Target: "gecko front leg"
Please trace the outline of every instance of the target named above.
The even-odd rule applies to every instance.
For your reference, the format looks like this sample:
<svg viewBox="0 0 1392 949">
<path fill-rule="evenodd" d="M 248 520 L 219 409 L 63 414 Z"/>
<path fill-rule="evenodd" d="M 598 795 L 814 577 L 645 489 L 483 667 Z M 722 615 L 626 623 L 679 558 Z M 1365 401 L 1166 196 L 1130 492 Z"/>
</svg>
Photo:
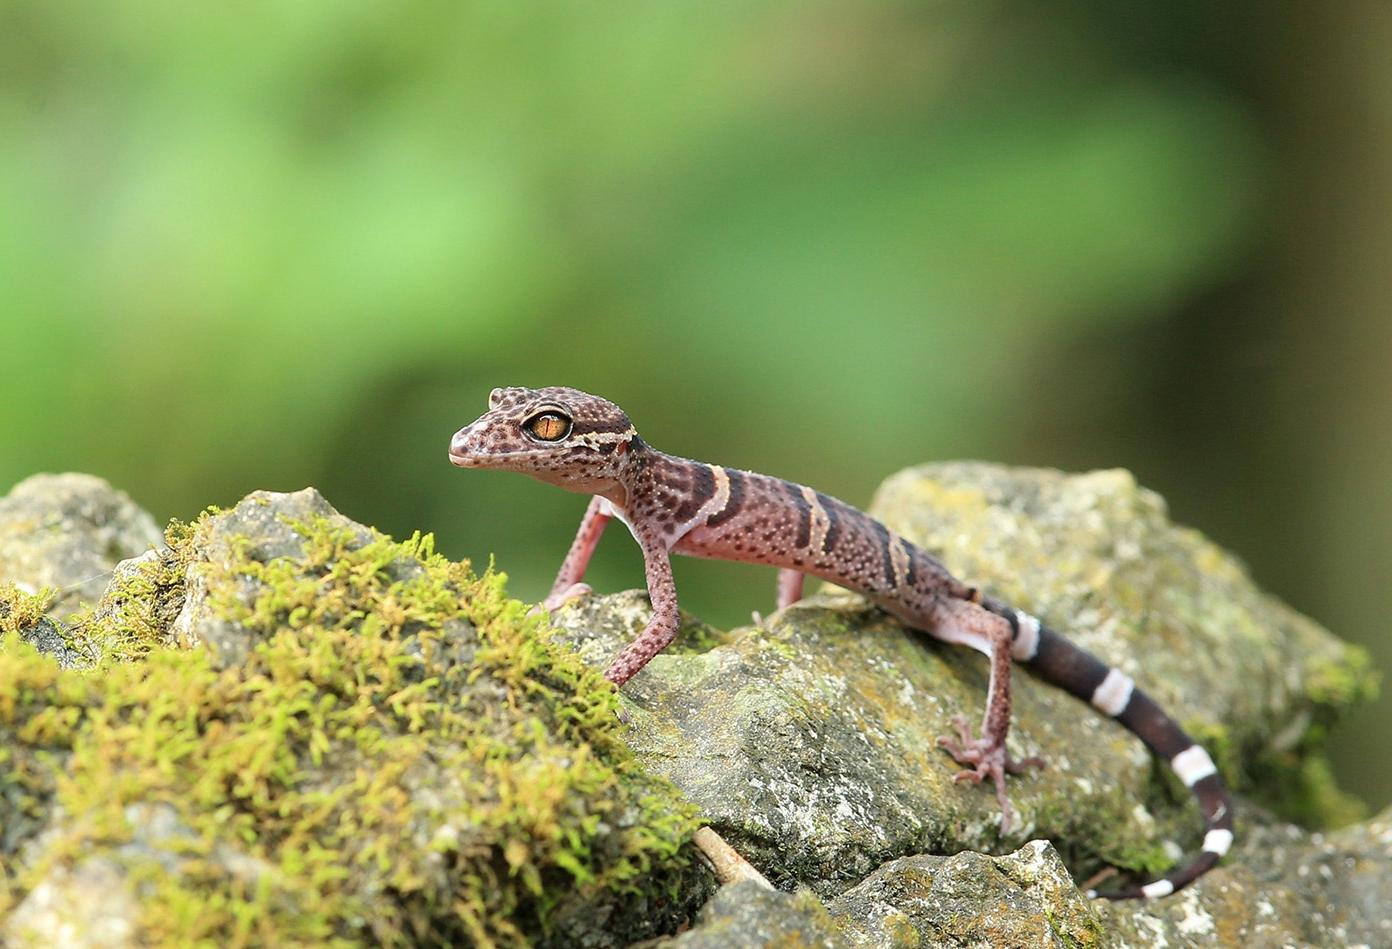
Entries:
<svg viewBox="0 0 1392 949">
<path fill-rule="evenodd" d="M 590 594 L 592 588 L 582 581 L 592 554 L 613 515 L 613 506 L 605 498 L 595 495 L 592 499 L 583 517 L 575 538 L 550 592 L 541 605 L 549 611 L 555 611 L 569 599 Z"/>
<path fill-rule="evenodd" d="M 653 611 L 650 621 L 637 638 L 616 657 L 604 674 L 616 687 L 621 686 L 640 670 L 658 653 L 674 640 L 680 627 L 680 614 L 668 549 L 658 538 L 647 531 L 635 531 L 644 556 L 646 580 Z"/>
</svg>

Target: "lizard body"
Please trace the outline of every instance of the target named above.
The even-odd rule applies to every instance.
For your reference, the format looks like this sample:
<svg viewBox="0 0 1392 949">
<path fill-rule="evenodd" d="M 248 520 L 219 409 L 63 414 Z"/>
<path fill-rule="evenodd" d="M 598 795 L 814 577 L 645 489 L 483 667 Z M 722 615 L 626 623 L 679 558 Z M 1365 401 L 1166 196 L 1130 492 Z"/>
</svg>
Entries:
<svg viewBox="0 0 1392 949">
<path fill-rule="evenodd" d="M 1232 802 L 1209 755 L 1123 673 L 1092 656 L 1037 620 L 957 580 L 936 558 L 861 511 L 813 489 L 773 477 L 670 456 L 646 445 L 618 405 L 568 387 L 494 389 L 489 412 L 453 436 L 449 458 L 460 467 L 514 470 L 573 491 L 594 495 L 544 606 L 554 610 L 572 596 L 590 592 L 582 581 L 591 554 L 611 518 L 625 522 L 642 550 L 653 613 L 649 624 L 606 670 L 605 676 L 620 687 L 675 638 L 680 620 L 670 561 L 673 553 L 778 566 L 778 607 L 785 607 L 801 598 L 804 577 L 809 574 L 858 591 L 909 625 L 939 639 L 977 649 L 990 659 L 990 679 L 980 738 L 959 715 L 957 737 L 938 740 L 958 761 L 969 766 L 956 779 L 994 782 L 1005 832 L 1012 820 L 1004 775 L 1044 763 L 1036 758 L 1014 762 L 1005 750 L 1011 709 L 1010 675 L 1013 661 L 1118 720 L 1171 766 L 1196 797 L 1207 826 L 1202 851 L 1192 862 L 1147 885 L 1105 895 L 1114 898 L 1157 898 L 1183 887 L 1215 865 L 1232 844 Z"/>
</svg>

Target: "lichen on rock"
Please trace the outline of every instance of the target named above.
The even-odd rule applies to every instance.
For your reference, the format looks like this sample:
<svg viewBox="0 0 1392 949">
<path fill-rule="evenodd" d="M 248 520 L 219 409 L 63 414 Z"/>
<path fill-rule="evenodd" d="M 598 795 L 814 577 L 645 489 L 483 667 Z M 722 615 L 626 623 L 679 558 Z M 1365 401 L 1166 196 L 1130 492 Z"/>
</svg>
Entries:
<svg viewBox="0 0 1392 949">
<path fill-rule="evenodd" d="M 892 861 L 831 902 L 829 909 L 852 945 L 890 949 L 917 949 L 921 946 L 988 947 L 1002 946 L 1067 947 L 1096 946 L 1104 939 L 1101 920 L 1080 891 L 1074 886 L 1053 847 L 1045 841 L 1033 841 L 1012 854 L 994 857 L 972 852 L 949 856 L 917 855 Z"/>
</svg>

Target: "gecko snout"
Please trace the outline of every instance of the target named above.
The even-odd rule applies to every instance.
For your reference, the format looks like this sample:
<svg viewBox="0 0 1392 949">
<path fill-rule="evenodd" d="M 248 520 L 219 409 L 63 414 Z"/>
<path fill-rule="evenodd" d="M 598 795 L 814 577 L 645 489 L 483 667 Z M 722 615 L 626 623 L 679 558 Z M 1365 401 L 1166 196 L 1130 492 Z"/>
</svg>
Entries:
<svg viewBox="0 0 1392 949">
<path fill-rule="evenodd" d="M 475 467 L 477 463 L 473 456 L 474 454 L 471 435 L 472 426 L 468 426 L 454 434 L 450 443 L 449 453 L 450 461 L 457 466 L 466 467 Z"/>
</svg>

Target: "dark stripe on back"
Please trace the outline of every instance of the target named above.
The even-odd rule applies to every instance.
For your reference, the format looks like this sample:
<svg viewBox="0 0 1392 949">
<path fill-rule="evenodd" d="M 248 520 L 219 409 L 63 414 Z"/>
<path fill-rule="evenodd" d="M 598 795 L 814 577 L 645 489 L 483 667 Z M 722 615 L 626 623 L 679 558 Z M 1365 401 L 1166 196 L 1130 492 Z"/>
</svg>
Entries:
<svg viewBox="0 0 1392 949">
<path fill-rule="evenodd" d="M 710 516 L 706 522 L 706 526 L 715 526 L 738 514 L 742 506 L 746 483 L 744 473 L 738 470 L 726 469 L 729 482 L 729 492 L 728 499 L 724 507 Z"/>
<path fill-rule="evenodd" d="M 712 469 L 707 464 L 696 462 L 689 462 L 692 466 L 692 481 L 690 493 L 674 512 L 675 519 L 679 522 L 685 522 L 694 517 L 705 503 L 715 494 L 716 482 Z"/>
<path fill-rule="evenodd" d="M 1106 677 L 1109 670 L 1107 665 L 1071 643 L 1058 634 L 1041 625 L 1037 653 L 1026 665 L 1047 681 L 1062 688 L 1084 701 L 1090 701 L 1094 692 Z"/>
<path fill-rule="evenodd" d="M 819 492 L 815 492 L 815 498 L 822 509 L 828 522 L 827 530 L 822 543 L 822 552 L 826 553 L 832 551 L 841 530 L 841 525 L 835 509 L 838 504 L 837 500 Z"/>
<path fill-rule="evenodd" d="M 916 564 L 918 547 L 901 539 L 907 559 L 906 573 L 905 578 L 905 590 L 914 589 L 917 581 Z"/>
<path fill-rule="evenodd" d="M 798 512 L 799 519 L 797 533 L 794 544 L 799 550 L 806 550 L 810 542 L 811 519 L 812 515 L 810 504 L 803 495 L 801 487 L 791 482 L 784 481 L 782 484 L 789 494 L 794 505 Z"/>
</svg>

